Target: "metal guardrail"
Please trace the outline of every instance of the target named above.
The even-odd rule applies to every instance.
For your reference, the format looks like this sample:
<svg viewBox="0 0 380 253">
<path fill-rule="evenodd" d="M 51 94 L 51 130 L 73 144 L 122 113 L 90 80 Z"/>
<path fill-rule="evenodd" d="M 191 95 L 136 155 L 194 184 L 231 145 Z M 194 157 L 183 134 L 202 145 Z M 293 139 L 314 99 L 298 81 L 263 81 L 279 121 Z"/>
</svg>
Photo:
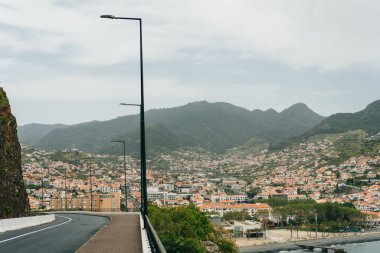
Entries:
<svg viewBox="0 0 380 253">
<path fill-rule="evenodd" d="M 150 222 L 149 218 L 147 216 L 143 215 L 144 220 L 144 224 L 147 234 L 151 250 L 154 253 L 166 253 L 166 251 L 163 245 L 153 227 Z"/>
</svg>

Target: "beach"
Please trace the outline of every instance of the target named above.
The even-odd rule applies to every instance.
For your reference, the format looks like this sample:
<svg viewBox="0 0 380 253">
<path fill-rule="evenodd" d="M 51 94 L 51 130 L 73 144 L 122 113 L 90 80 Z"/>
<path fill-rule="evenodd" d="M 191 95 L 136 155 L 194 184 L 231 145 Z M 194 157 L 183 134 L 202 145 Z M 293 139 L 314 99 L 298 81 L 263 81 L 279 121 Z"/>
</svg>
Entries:
<svg viewBox="0 0 380 253">
<path fill-rule="evenodd" d="M 340 244 L 357 243 L 367 242 L 380 240 L 380 231 L 374 231 L 359 233 L 343 233 L 341 234 L 337 233 L 334 237 L 333 233 L 328 236 L 322 237 L 322 233 L 318 233 L 316 239 L 315 232 L 311 234 L 313 238 L 310 238 L 308 232 L 300 231 L 297 240 L 296 232 L 293 231 L 293 238 L 291 238 L 290 231 L 283 229 L 277 229 L 275 230 L 267 230 L 267 238 L 262 238 L 258 239 L 252 238 L 248 239 L 244 238 L 240 238 L 235 240 L 236 244 L 239 246 L 240 252 L 248 253 L 249 252 L 278 252 L 282 250 L 292 250 L 299 249 L 298 244 L 330 245 Z"/>
</svg>

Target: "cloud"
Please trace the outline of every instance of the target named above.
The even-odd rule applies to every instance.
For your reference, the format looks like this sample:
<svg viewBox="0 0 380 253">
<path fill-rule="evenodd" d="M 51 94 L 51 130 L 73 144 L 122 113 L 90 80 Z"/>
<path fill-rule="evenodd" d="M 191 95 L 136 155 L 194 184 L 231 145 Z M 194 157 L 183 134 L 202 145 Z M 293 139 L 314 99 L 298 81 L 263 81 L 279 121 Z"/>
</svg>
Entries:
<svg viewBox="0 0 380 253">
<path fill-rule="evenodd" d="M 373 1 L 334 0 L 330 1 L 294 0 L 290 1 L 253 0 L 159 0 L 97 0 L 69 1 L 49 0 L 19 1 L 6 0 L 0 7 L 2 20 L 0 24 L 0 72 L 1 80 L 11 97 L 18 101 L 38 99 L 40 108 L 54 101 L 62 101 L 61 111 L 65 109 L 65 101 L 97 110 L 107 102 L 114 104 L 119 101 L 138 102 L 139 98 L 139 23 L 132 21 L 99 19 L 100 14 L 113 14 L 117 16 L 142 17 L 143 23 L 144 68 L 147 108 L 167 107 L 180 105 L 197 100 L 225 101 L 251 109 L 273 107 L 280 110 L 302 100 L 318 109 L 323 107 L 324 115 L 334 112 L 335 105 L 348 97 L 360 106 L 353 105 L 349 108 L 357 108 L 375 98 L 379 91 L 378 85 L 380 64 L 380 34 L 376 26 L 379 22 L 380 3 Z M 15 106 L 22 115 L 26 109 L 20 106 L 32 103 L 21 103 Z M 339 91 L 345 89 L 350 91 L 342 95 Z M 360 100 L 351 95 L 360 93 Z M 341 102 L 341 109 L 349 104 Z M 360 91 L 364 86 L 368 91 Z"/>
<path fill-rule="evenodd" d="M 98 78 L 94 79 L 90 77 L 70 76 L 72 77 L 62 77 L 30 80 L 20 84 L 10 84 L 6 85 L 9 92 L 15 94 L 14 96 L 19 99 L 30 99 L 30 98 L 53 101 L 55 100 L 80 101 L 91 101 L 105 99 L 122 99 L 128 97 L 138 97 L 140 89 L 138 80 L 129 79 L 127 83 L 134 83 L 137 85 L 125 85 L 124 81 L 117 78 L 109 77 Z"/>
<path fill-rule="evenodd" d="M 119 63 L 129 59 L 138 60 L 138 26 L 132 22 L 123 20 L 101 20 L 99 14 L 110 13 L 143 17 L 144 45 L 145 59 L 157 61 L 161 59 L 177 59 L 182 57 L 187 48 L 204 49 L 227 49 L 240 52 L 242 57 L 253 57 L 261 55 L 283 62 L 297 68 L 316 66 L 322 70 L 345 68 L 361 63 L 370 63 L 379 67 L 380 53 L 377 49 L 380 39 L 374 25 L 380 22 L 379 10 L 380 4 L 372 1 L 328 1 L 289 1 L 285 2 L 271 1 L 226 0 L 210 1 L 152 1 L 85 1 L 81 3 L 70 1 L 63 4 L 59 1 L 38 0 L 31 2 L 22 2 L 13 1 L 8 3 L 9 8 L 2 12 L 2 17 L 9 25 L 39 33 L 28 43 L 20 38 L 4 34 L 0 35 L 4 39 L 0 44 L 14 50 L 40 50 L 57 53 L 64 47 L 69 45 L 76 48 L 72 53 L 68 52 L 65 58 L 69 63 L 91 65 L 103 65 Z"/>
<path fill-rule="evenodd" d="M 352 94 L 352 91 L 344 90 L 336 91 L 321 90 L 317 91 L 313 91 L 311 92 L 313 96 L 325 98 L 332 97 L 343 96 Z"/>
</svg>

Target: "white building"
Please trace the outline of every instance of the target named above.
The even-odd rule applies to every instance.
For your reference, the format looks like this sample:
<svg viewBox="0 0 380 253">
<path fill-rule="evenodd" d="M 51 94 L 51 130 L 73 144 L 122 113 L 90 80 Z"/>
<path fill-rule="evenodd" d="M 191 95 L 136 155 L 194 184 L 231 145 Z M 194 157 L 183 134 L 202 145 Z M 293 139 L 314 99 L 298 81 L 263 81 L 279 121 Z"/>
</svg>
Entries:
<svg viewBox="0 0 380 253">
<path fill-rule="evenodd" d="M 248 201 L 248 199 L 247 195 L 243 194 L 237 195 L 228 195 L 224 193 L 220 193 L 216 194 L 212 194 L 210 197 L 211 202 L 214 203 L 228 201 L 232 201 L 236 203 L 244 203 Z"/>
<path fill-rule="evenodd" d="M 214 213 L 218 213 L 221 217 L 222 216 L 226 213 L 233 211 L 245 211 L 251 216 L 255 214 L 258 210 L 266 210 L 271 211 L 271 209 L 269 205 L 265 203 L 245 204 L 228 204 L 220 202 L 221 203 L 217 203 L 203 204 L 199 206 L 200 210 L 204 212 Z"/>
</svg>

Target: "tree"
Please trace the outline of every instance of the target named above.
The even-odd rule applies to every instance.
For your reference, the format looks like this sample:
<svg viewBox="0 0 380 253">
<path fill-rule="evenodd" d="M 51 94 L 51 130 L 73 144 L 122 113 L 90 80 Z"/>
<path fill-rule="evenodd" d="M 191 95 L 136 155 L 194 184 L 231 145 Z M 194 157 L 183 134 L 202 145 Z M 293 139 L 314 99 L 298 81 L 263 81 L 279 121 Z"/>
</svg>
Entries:
<svg viewBox="0 0 380 253">
<path fill-rule="evenodd" d="M 254 188 L 246 192 L 247 196 L 250 198 L 254 198 L 257 194 L 261 192 L 261 189 L 257 187 L 255 188 Z"/>
<path fill-rule="evenodd" d="M 222 220 L 233 220 L 242 221 L 251 219 L 251 217 L 248 213 L 247 211 L 231 211 L 233 212 L 228 212 L 223 215 Z"/>
<path fill-rule="evenodd" d="M 269 216 L 270 214 L 268 210 L 258 210 L 253 216 L 254 219 L 259 221 L 263 223 L 264 225 L 264 229 L 265 231 L 266 232 L 269 219 Z M 266 233 L 265 233 L 265 237 L 266 237 Z"/>
<path fill-rule="evenodd" d="M 149 218 L 160 239 L 168 253 L 187 252 L 191 253 L 200 252 L 206 252 L 206 247 L 200 242 L 205 241 L 212 241 L 218 245 L 222 253 L 230 253 L 228 252 L 236 253 L 237 249 L 234 243 L 221 237 L 213 227 L 205 214 L 200 211 L 195 205 L 191 204 L 188 206 L 169 208 L 162 208 L 152 205 L 149 206 Z"/>
<path fill-rule="evenodd" d="M 278 224 L 282 227 L 283 227 L 288 215 L 287 216 L 287 211 L 285 207 L 275 207 L 272 212 L 272 216 L 277 223 Z"/>
</svg>

